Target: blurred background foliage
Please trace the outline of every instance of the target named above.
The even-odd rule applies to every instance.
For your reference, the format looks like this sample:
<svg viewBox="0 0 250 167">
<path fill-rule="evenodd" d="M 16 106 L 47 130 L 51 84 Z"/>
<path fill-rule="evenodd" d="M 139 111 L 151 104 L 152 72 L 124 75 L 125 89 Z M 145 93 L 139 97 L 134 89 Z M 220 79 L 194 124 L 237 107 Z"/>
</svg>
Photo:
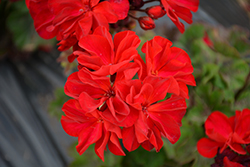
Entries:
<svg viewBox="0 0 250 167">
<path fill-rule="evenodd" d="M 173 145 L 164 138 L 164 145 L 160 152 L 157 153 L 153 150 L 149 152 L 141 148 L 131 152 L 126 152 L 126 157 L 121 157 L 113 155 L 109 151 L 105 152 L 105 162 L 103 162 L 95 155 L 93 145 L 81 156 L 77 153 L 75 147 L 77 143 L 76 141 L 69 150 L 69 155 L 73 158 L 70 167 L 92 166 L 99 167 L 201 167 L 205 167 L 209 166 L 213 163 L 213 159 L 208 159 L 199 155 L 196 148 L 196 144 L 199 139 L 205 136 L 204 127 L 204 123 L 207 117 L 214 111 L 218 110 L 229 116 L 233 116 L 236 110 L 241 110 L 245 108 L 250 108 L 250 40 L 249 31 L 236 26 L 230 28 L 226 28 L 217 26 L 216 27 L 203 23 L 191 25 L 183 34 L 177 34 L 172 44 L 183 49 L 190 55 L 194 69 L 194 75 L 196 79 L 197 86 L 189 88 L 190 99 L 187 100 L 188 106 L 187 112 L 182 121 L 181 133 L 181 137 L 177 143 Z M 4 57 L 9 53 L 20 56 L 28 54 L 37 49 L 48 51 L 55 46 L 55 40 L 44 40 L 39 37 L 34 29 L 33 22 L 23 0 L 13 3 L 7 0 L 2 0 L 0 6 L 1 22 L 0 31 L 1 35 L 0 44 L 0 59 Z M 55 98 L 50 104 L 48 108 L 49 113 L 59 119 L 63 113 L 61 110 L 63 103 L 70 99 L 64 93 L 63 88 L 58 88 L 54 93 Z M 71 64 L 67 64 L 67 57 L 70 53 L 70 51 L 60 54 L 62 55 L 58 58 L 67 73 L 76 67 L 77 63 Z M 142 44 L 156 35 L 153 31 L 146 31 L 140 37 Z M 139 48 L 139 53 L 142 54 Z"/>
</svg>

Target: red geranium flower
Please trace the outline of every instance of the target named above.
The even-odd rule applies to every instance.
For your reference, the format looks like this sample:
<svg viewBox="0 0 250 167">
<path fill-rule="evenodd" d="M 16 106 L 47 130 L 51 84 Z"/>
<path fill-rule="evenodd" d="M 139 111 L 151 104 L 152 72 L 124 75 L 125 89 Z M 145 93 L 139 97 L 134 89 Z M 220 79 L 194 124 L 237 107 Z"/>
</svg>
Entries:
<svg viewBox="0 0 250 167">
<path fill-rule="evenodd" d="M 123 78 L 123 71 L 118 71 L 116 76 L 112 76 L 108 77 L 104 76 L 102 77 L 94 75 L 85 68 L 83 68 L 78 72 L 76 72 L 70 75 L 65 85 L 65 93 L 70 96 L 79 100 L 81 106 L 83 110 L 85 110 L 88 114 L 98 109 L 103 112 L 101 114 L 104 119 L 111 121 L 115 124 L 122 126 L 130 126 L 133 124 L 133 120 L 137 119 L 136 113 L 130 112 L 130 108 L 119 95 L 119 88 L 116 86 L 125 79 L 132 79 L 130 78 Z M 109 108 L 109 111 L 104 109 Z M 131 115 L 136 115 L 132 117 Z"/>
<path fill-rule="evenodd" d="M 80 65 L 87 67 L 89 69 L 93 70 L 95 75 L 103 76 L 112 75 L 117 72 L 118 69 L 124 68 L 129 69 L 129 66 L 133 64 L 130 63 L 134 58 L 139 57 L 137 49 L 140 43 L 139 37 L 132 31 L 125 31 L 115 34 L 113 41 L 111 35 L 105 27 L 99 27 L 92 33 L 94 34 L 86 36 L 81 38 L 79 42 L 79 46 L 83 48 L 85 52 L 80 51 L 76 51 L 73 53 L 79 57 L 77 59 Z M 125 74 L 126 76 L 131 74 L 130 72 Z M 132 72 L 133 76 L 136 73 Z"/>
<path fill-rule="evenodd" d="M 222 113 L 217 111 L 212 113 L 208 118 L 205 123 L 205 125 L 206 133 L 209 138 L 203 138 L 198 141 L 197 146 L 199 153 L 205 157 L 211 158 L 215 156 L 217 152 L 218 148 L 220 148 L 220 152 L 223 152 L 228 145 L 232 150 L 233 150 L 239 154 L 246 154 L 246 152 L 244 148 L 243 148 L 241 144 L 249 144 L 250 142 L 250 127 L 249 123 L 250 119 L 250 111 L 249 109 L 245 109 L 241 112 L 236 110 L 236 115 L 229 118 L 225 115 Z"/>
<path fill-rule="evenodd" d="M 116 155 L 125 155 L 121 147 L 119 140 L 122 136 L 121 133 L 121 129 L 110 122 L 103 120 L 99 113 L 98 109 L 91 113 L 91 114 L 82 109 L 78 101 L 73 99 L 71 99 L 65 103 L 62 109 L 65 114 L 61 120 L 62 126 L 66 133 L 71 136 L 78 137 L 78 144 L 76 148 L 80 155 L 85 152 L 90 145 L 95 143 L 95 151 L 98 156 L 104 161 L 104 150 L 106 150 L 106 145 L 108 145 L 109 150 Z"/>
<path fill-rule="evenodd" d="M 171 143 L 175 143 L 180 137 L 180 132 L 181 120 L 184 115 L 186 111 L 186 103 L 184 98 L 172 95 L 169 99 L 159 102 L 160 100 L 164 99 L 169 90 L 173 89 L 172 79 L 165 79 L 165 80 L 153 77 L 148 77 L 144 79 L 143 83 L 142 85 L 140 80 L 135 80 L 128 84 L 124 84 L 124 88 L 119 90 L 121 90 L 121 97 L 126 98 L 126 102 L 131 106 L 136 109 L 139 113 L 139 117 L 132 127 L 124 128 L 122 129 L 123 139 L 123 143 L 126 149 L 130 151 L 134 150 L 140 145 L 147 150 L 154 148 L 158 151 L 162 148 L 163 142 L 161 136 L 168 138 Z"/>
<path fill-rule="evenodd" d="M 170 18 L 177 27 L 182 34 L 185 30 L 184 24 L 180 22 L 179 18 L 180 18 L 190 24 L 192 23 L 192 15 L 191 11 L 196 12 L 198 9 L 199 4 L 199 0 L 161 0 L 161 2 L 163 5 L 169 18 Z"/>
<path fill-rule="evenodd" d="M 81 37 L 87 35 L 93 30 L 99 26 L 104 26 L 109 30 L 109 23 L 114 23 L 118 21 L 118 17 L 115 13 L 108 1 L 104 1 L 99 3 L 99 0 L 91 0 L 93 1 L 85 0 L 86 1 L 78 0 L 30 0 L 29 5 L 30 13 L 34 21 L 35 27 L 39 35 L 44 38 L 47 39 L 57 36 L 57 40 L 65 40 L 70 36 L 75 33 L 78 40 Z"/>
<path fill-rule="evenodd" d="M 177 92 L 177 95 L 181 94 L 180 95 L 186 98 L 188 98 L 188 90 L 186 85 L 190 85 L 195 86 L 196 84 L 193 75 L 192 76 L 193 68 L 190 58 L 187 53 L 183 50 L 179 48 L 175 47 L 172 47 L 172 42 L 165 38 L 159 36 L 155 36 L 152 40 L 148 41 L 144 44 L 142 48 L 142 52 L 146 53 L 146 66 L 144 77 L 147 75 L 149 76 L 153 76 L 163 78 L 167 78 L 174 77 L 177 86 L 175 92 Z M 145 65 L 144 64 L 141 68 L 145 67 Z"/>
</svg>

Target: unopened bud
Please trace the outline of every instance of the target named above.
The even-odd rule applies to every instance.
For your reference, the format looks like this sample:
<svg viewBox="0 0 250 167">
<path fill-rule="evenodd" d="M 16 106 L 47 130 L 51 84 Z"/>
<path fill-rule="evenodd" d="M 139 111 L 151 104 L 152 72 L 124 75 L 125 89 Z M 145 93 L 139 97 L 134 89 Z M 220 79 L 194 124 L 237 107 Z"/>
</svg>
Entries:
<svg viewBox="0 0 250 167">
<path fill-rule="evenodd" d="M 157 19 L 165 15 L 166 13 L 166 11 L 160 6 L 153 6 L 148 8 L 147 7 L 146 12 L 148 15 L 149 16 L 154 19 Z"/>
<path fill-rule="evenodd" d="M 152 18 L 147 16 L 142 16 L 144 17 L 140 17 L 138 20 L 140 25 L 142 29 L 147 30 L 154 29 L 155 28 L 155 24 L 153 19 Z"/>
</svg>

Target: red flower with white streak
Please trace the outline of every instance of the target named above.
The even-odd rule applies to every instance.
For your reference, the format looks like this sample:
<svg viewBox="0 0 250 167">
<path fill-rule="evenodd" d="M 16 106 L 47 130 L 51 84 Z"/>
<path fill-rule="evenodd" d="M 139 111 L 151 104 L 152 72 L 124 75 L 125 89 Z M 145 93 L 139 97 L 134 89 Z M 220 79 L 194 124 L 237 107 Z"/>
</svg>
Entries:
<svg viewBox="0 0 250 167">
<path fill-rule="evenodd" d="M 193 68 L 190 58 L 185 51 L 181 49 L 176 47 L 172 47 L 172 42 L 165 38 L 159 36 L 155 36 L 152 40 L 148 41 L 143 45 L 142 50 L 146 55 L 146 65 L 142 62 L 142 68 L 144 68 L 144 76 L 151 76 L 163 78 L 168 78 L 172 77 L 175 79 L 176 89 L 170 93 L 175 93 L 184 97 L 188 99 L 188 92 L 187 85 L 195 86 L 196 85 L 193 74 L 192 76 Z"/>
<path fill-rule="evenodd" d="M 170 142 L 174 144 L 178 140 L 180 136 L 180 132 L 181 120 L 184 115 L 186 111 L 186 103 L 184 98 L 172 95 L 170 98 L 160 102 L 159 101 L 164 99 L 169 90 L 173 89 L 172 79 L 165 79 L 165 80 L 153 77 L 146 77 L 142 85 L 140 80 L 133 81 L 129 84 L 125 84 L 123 89 L 120 89 L 123 98 L 125 98 L 127 103 L 134 108 L 139 111 L 139 117 L 132 127 L 124 128 L 122 129 L 123 139 L 123 144 L 127 150 L 132 151 L 136 149 L 140 144 L 144 149 L 149 150 L 155 148 L 157 152 L 160 150 L 163 145 L 163 140 L 162 142 L 161 136 L 166 137 Z"/>
<path fill-rule="evenodd" d="M 222 113 L 217 111 L 212 113 L 208 118 L 205 123 L 205 125 L 206 133 L 209 138 L 203 138 L 199 140 L 197 144 L 197 148 L 200 154 L 205 157 L 211 158 L 215 156 L 217 152 L 218 148 L 220 148 L 220 153 L 222 152 L 229 146 L 231 149 L 239 154 L 246 154 L 246 150 L 243 148 L 242 144 L 249 144 L 250 142 L 250 123 L 249 125 L 250 117 L 250 111 L 249 109 L 245 109 L 241 112 L 236 110 L 236 115 L 229 118 L 225 115 Z"/>
<path fill-rule="evenodd" d="M 102 119 L 97 110 L 96 110 L 90 114 L 81 108 L 80 104 L 77 100 L 71 99 L 65 103 L 62 109 L 65 114 L 61 120 L 62 126 L 66 133 L 71 136 L 78 137 L 78 144 L 76 148 L 79 154 L 83 154 L 90 145 L 95 143 L 95 151 L 98 156 L 104 161 L 104 150 L 106 150 L 106 145 L 108 145 L 109 150 L 116 155 L 125 155 L 121 147 L 119 140 L 122 136 L 121 133 L 121 129 L 110 122 Z"/>
<path fill-rule="evenodd" d="M 105 77 L 95 76 L 85 68 L 83 68 L 78 72 L 76 72 L 70 75 L 65 85 L 65 93 L 70 96 L 79 100 L 79 102 L 83 110 L 84 110 L 88 113 L 94 112 L 97 108 L 101 111 L 100 115 L 105 119 L 110 121 L 115 124 L 122 126 L 131 126 L 134 122 L 133 120 L 137 119 L 136 113 L 130 112 L 130 108 L 119 95 L 119 88 L 116 86 L 125 79 L 123 76 L 123 72 L 118 71 L 116 76 Z M 108 110 L 104 109 L 108 108 Z"/>
<path fill-rule="evenodd" d="M 199 4 L 199 0 L 161 0 L 161 2 L 165 9 L 168 16 L 173 22 L 177 27 L 182 34 L 185 30 L 184 24 L 180 22 L 179 18 L 180 18 L 190 24 L 193 22 L 192 19 L 192 15 L 191 11 L 196 12 L 198 9 Z"/>
<path fill-rule="evenodd" d="M 58 40 L 65 40 L 70 36 L 75 33 L 78 40 L 80 37 L 88 35 L 92 31 L 99 26 L 104 26 L 109 30 L 109 23 L 114 23 L 118 21 L 118 16 L 116 15 L 109 2 L 105 1 L 99 3 L 99 0 L 64 0 L 30 0 L 28 4 L 31 16 L 34 20 L 35 27 L 37 31 L 40 36 L 46 39 L 52 38 L 56 36 Z"/>
</svg>

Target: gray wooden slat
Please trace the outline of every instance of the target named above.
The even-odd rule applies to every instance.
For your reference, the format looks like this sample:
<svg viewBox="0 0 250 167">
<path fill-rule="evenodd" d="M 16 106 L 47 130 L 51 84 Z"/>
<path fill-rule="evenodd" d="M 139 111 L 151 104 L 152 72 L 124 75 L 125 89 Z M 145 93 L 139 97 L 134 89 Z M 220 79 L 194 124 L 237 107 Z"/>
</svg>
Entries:
<svg viewBox="0 0 250 167">
<path fill-rule="evenodd" d="M 227 27 L 234 25 L 239 25 L 248 29 L 250 29 L 250 24 L 249 19 L 246 12 L 240 7 L 237 1 L 238 0 L 200 0 L 200 7 L 211 16 L 221 24 Z"/>
<path fill-rule="evenodd" d="M 12 64 L 0 62 L 0 71 L 4 71 L 4 73 L 0 73 L 0 125 L 0 139 L 4 141 L 0 143 L 0 147 L 4 154 L 11 156 L 14 155 L 19 157 L 15 160 L 14 158 L 10 160 L 12 167 L 20 167 L 16 165 L 20 163 L 27 167 L 31 167 L 35 166 L 40 167 L 66 167 L 69 162 L 69 159 L 65 152 L 65 145 L 63 150 L 62 147 L 58 142 L 58 138 L 62 138 L 68 139 L 68 144 L 73 142 L 72 138 L 69 139 L 57 121 L 57 125 L 61 130 L 60 136 L 56 138 L 54 133 L 46 120 L 48 116 L 38 102 L 36 93 L 41 91 L 34 92 L 29 86 L 35 82 L 34 75 L 40 75 L 36 78 L 42 78 L 43 82 L 36 82 L 38 89 L 40 85 L 45 83 L 44 88 L 50 84 L 51 88 L 63 84 L 66 79 L 56 73 L 51 72 L 49 67 L 46 72 L 51 73 L 50 77 L 59 76 L 53 78 L 60 78 L 60 80 L 55 82 L 50 80 L 52 78 L 45 78 L 41 72 L 47 66 L 41 63 L 42 68 L 37 68 L 27 75 L 26 70 L 27 72 L 29 67 L 18 64 Z M 13 65 L 15 70 L 23 70 L 22 72 L 18 71 L 13 72 Z M 9 144 L 4 147 L 1 146 L 5 142 Z M 6 162 L 1 156 L 1 162 Z M 36 65 L 31 68 L 35 69 L 35 68 L 40 66 Z M 28 77 L 33 78 L 27 82 Z M 25 156 L 30 158 L 25 160 Z M 56 132 L 56 136 L 60 133 Z M 16 154 L 12 154 L 14 150 Z"/>
</svg>

